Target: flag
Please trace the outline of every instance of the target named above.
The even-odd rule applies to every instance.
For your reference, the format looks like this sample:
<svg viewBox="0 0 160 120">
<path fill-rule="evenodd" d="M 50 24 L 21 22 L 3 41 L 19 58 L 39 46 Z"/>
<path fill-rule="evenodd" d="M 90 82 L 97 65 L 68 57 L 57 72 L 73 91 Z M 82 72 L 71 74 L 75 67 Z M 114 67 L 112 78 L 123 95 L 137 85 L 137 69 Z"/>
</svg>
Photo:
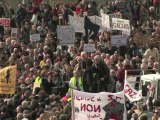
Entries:
<svg viewBox="0 0 160 120">
<path fill-rule="evenodd" d="M 0 70 L 0 94 L 15 94 L 16 80 L 17 69 L 16 65 L 14 66 L 12 66 L 6 67 Z"/>
<path fill-rule="evenodd" d="M 88 39 L 93 39 L 93 41 L 96 37 L 100 28 L 100 26 L 92 22 L 91 21 L 87 16 L 85 16 L 84 21 L 84 25 L 85 35 L 83 39 L 86 41 L 88 41 Z"/>
<path fill-rule="evenodd" d="M 73 120 L 126 120 L 126 111 L 125 104 L 124 93 L 123 91 L 118 93 L 100 92 L 102 93 L 91 93 L 83 92 L 75 90 L 73 90 L 73 98 L 74 98 L 72 106 L 73 110 L 72 113 Z"/>
</svg>

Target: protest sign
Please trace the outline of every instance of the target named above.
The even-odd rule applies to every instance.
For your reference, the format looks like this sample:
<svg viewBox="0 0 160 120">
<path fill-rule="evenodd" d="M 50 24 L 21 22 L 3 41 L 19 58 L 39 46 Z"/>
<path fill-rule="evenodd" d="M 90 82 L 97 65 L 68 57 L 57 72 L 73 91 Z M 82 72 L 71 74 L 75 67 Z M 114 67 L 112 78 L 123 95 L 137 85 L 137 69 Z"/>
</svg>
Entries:
<svg viewBox="0 0 160 120">
<path fill-rule="evenodd" d="M 127 45 L 127 42 L 128 36 L 124 35 L 112 35 L 111 38 L 111 42 L 112 46 L 117 46 L 117 47 L 125 45 Z"/>
<path fill-rule="evenodd" d="M 78 32 L 83 33 L 84 31 L 84 17 L 76 17 L 69 15 L 69 24 L 75 28 L 75 32 Z"/>
<path fill-rule="evenodd" d="M 30 41 L 32 42 L 36 42 L 40 41 L 40 34 L 31 34 L 30 37 Z"/>
<path fill-rule="evenodd" d="M 2 26 L 9 27 L 10 25 L 10 18 L 0 18 L 0 25 Z"/>
<path fill-rule="evenodd" d="M 11 38 L 17 38 L 17 28 L 11 28 Z"/>
<path fill-rule="evenodd" d="M 108 14 L 109 17 L 112 21 L 112 18 L 120 18 L 121 19 L 122 18 L 122 14 L 120 13 L 114 13 L 112 14 Z"/>
<path fill-rule="evenodd" d="M 130 31 L 131 27 L 130 26 L 130 21 L 128 20 L 116 18 L 112 18 L 112 28 L 115 30 Z"/>
<path fill-rule="evenodd" d="M 58 26 L 57 29 L 57 36 L 59 40 L 60 45 L 64 46 L 67 45 L 73 45 L 75 40 L 75 31 L 74 27 L 70 26 Z"/>
<path fill-rule="evenodd" d="M 0 94 L 15 94 L 16 80 L 17 69 L 16 65 L 14 66 L 12 66 L 6 67 L 0 70 Z"/>
<path fill-rule="evenodd" d="M 94 52 L 95 50 L 95 44 L 84 44 L 84 51 L 87 52 Z"/>
<path fill-rule="evenodd" d="M 126 120 L 126 112 L 124 107 L 125 103 L 124 96 L 124 92 L 114 93 L 109 93 L 105 92 L 99 93 L 88 93 L 75 90 L 73 90 L 73 96 L 74 100 L 73 103 L 74 103 L 72 107 L 74 107 L 73 110 L 73 114 L 74 120 L 112 120 L 110 119 L 119 120 Z"/>
<path fill-rule="evenodd" d="M 105 28 L 110 28 L 110 17 L 108 15 L 104 14 L 102 14 L 102 26 L 107 27 Z"/>
<path fill-rule="evenodd" d="M 139 101 L 142 97 L 142 90 L 136 91 L 138 90 L 136 90 L 126 81 L 125 80 L 124 91 L 125 95 L 130 101 L 131 102 Z"/>
</svg>

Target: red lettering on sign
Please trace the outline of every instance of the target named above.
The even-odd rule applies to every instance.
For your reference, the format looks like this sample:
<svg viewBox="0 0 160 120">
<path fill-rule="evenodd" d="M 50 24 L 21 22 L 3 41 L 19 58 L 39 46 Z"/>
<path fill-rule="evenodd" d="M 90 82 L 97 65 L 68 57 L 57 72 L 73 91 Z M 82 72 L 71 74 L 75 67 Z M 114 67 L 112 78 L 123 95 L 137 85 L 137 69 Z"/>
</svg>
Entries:
<svg viewBox="0 0 160 120">
<path fill-rule="evenodd" d="M 10 26 L 10 19 L 8 18 L 0 18 L 0 25 L 3 26 Z"/>
<path fill-rule="evenodd" d="M 125 87 L 124 92 L 130 96 L 132 99 L 134 95 L 135 96 L 137 93 L 132 90 L 129 85 L 125 85 Z"/>
<path fill-rule="evenodd" d="M 101 112 L 101 108 L 100 105 L 96 106 L 97 105 L 85 104 L 81 103 L 80 110 L 82 111 L 95 112 L 99 112 L 100 113 Z"/>
</svg>

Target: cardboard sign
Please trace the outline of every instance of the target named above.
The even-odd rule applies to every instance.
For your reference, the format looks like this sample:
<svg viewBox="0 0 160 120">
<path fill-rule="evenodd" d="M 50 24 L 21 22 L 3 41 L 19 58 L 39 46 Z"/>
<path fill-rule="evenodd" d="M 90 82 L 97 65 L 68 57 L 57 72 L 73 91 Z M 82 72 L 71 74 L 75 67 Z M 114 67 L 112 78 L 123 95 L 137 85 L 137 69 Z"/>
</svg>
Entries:
<svg viewBox="0 0 160 120">
<path fill-rule="evenodd" d="M 112 18 L 112 28 L 115 30 L 130 31 L 131 30 L 130 23 L 130 21 L 128 20 L 116 18 Z"/>
<path fill-rule="evenodd" d="M 2 26 L 9 27 L 10 25 L 10 18 L 0 18 L 0 25 Z"/>
<path fill-rule="evenodd" d="M 84 17 L 74 17 L 69 15 L 69 24 L 75 28 L 75 32 L 85 33 L 84 32 Z"/>
<path fill-rule="evenodd" d="M 15 94 L 16 82 L 17 69 L 16 65 L 14 66 L 12 66 L 6 67 L 0 70 L 0 94 Z"/>
<path fill-rule="evenodd" d="M 102 15 L 102 26 L 107 27 L 105 28 L 110 28 L 110 19 L 109 15 L 103 14 Z"/>
<path fill-rule="evenodd" d="M 125 45 L 127 45 L 127 42 L 128 36 L 124 35 L 112 35 L 111 38 L 111 42 L 112 46 L 117 46 L 117 47 Z"/>
<path fill-rule="evenodd" d="M 11 28 L 11 38 L 17 38 L 17 28 Z"/>
<path fill-rule="evenodd" d="M 118 120 L 126 120 L 126 111 L 124 107 L 125 106 L 124 93 L 123 91 L 118 93 L 111 93 L 107 92 L 97 93 L 91 93 L 83 92 L 75 90 L 73 90 L 73 96 L 74 100 L 72 108 L 73 112 L 73 119 L 76 120 L 113 120 L 111 119 Z"/>
<path fill-rule="evenodd" d="M 30 37 L 30 41 L 32 42 L 36 42 L 40 41 L 40 34 L 31 34 Z"/>
<path fill-rule="evenodd" d="M 84 51 L 87 52 L 95 52 L 95 45 L 93 44 L 84 44 Z"/>
<path fill-rule="evenodd" d="M 59 40 L 60 45 L 63 46 L 68 45 L 66 46 L 70 45 L 73 45 L 75 41 L 75 30 L 73 26 L 58 26 L 57 29 L 57 36 Z"/>
</svg>

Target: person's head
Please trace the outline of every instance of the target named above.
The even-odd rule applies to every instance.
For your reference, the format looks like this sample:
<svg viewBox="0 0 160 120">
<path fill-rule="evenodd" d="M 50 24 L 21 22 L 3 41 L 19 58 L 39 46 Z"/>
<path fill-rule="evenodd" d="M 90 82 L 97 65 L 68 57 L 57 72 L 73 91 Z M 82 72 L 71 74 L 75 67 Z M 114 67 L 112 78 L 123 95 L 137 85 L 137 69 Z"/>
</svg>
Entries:
<svg viewBox="0 0 160 120">
<path fill-rule="evenodd" d="M 76 70 L 74 71 L 73 72 L 74 76 L 77 77 L 79 76 L 79 74 L 77 70 Z"/>
<path fill-rule="evenodd" d="M 18 113 L 16 117 L 17 119 L 18 120 L 22 120 L 23 118 L 23 114 L 22 113 Z"/>
<path fill-rule="evenodd" d="M 155 108 L 154 112 L 154 116 L 158 117 L 159 119 L 160 115 L 160 108 L 158 107 L 156 108 Z"/>
<path fill-rule="evenodd" d="M 106 57 L 106 54 L 104 53 L 101 54 L 101 58 L 103 61 Z"/>
<path fill-rule="evenodd" d="M 110 70 L 110 74 L 112 77 L 116 76 L 116 71 L 113 69 Z"/>
<path fill-rule="evenodd" d="M 152 44 L 151 45 L 150 43 L 149 48 L 151 51 L 154 47 L 154 45 Z"/>
<path fill-rule="evenodd" d="M 139 120 L 148 120 L 148 118 L 146 114 L 144 114 L 140 116 Z"/>
<path fill-rule="evenodd" d="M 148 69 L 148 64 L 144 63 L 142 63 L 140 67 L 141 67 L 142 70 L 144 70 Z"/>
<path fill-rule="evenodd" d="M 130 66 L 130 61 L 127 59 L 126 58 L 123 62 L 123 66 Z"/>
<path fill-rule="evenodd" d="M 23 112 L 23 108 L 20 104 L 16 109 L 17 114 L 18 113 L 22 113 Z"/>
<path fill-rule="evenodd" d="M 7 113 L 8 109 L 9 108 L 5 105 L 2 105 L 1 108 L 1 113 Z"/>
<path fill-rule="evenodd" d="M 30 69 L 29 64 L 26 63 L 24 66 L 25 70 L 28 70 L 29 72 L 29 67 Z"/>
<path fill-rule="evenodd" d="M 96 55 L 94 58 L 94 63 L 97 64 L 101 61 L 101 56 L 100 55 Z"/>
<path fill-rule="evenodd" d="M 82 52 L 81 55 L 82 59 L 86 59 L 87 57 L 87 53 L 86 52 Z"/>
</svg>

